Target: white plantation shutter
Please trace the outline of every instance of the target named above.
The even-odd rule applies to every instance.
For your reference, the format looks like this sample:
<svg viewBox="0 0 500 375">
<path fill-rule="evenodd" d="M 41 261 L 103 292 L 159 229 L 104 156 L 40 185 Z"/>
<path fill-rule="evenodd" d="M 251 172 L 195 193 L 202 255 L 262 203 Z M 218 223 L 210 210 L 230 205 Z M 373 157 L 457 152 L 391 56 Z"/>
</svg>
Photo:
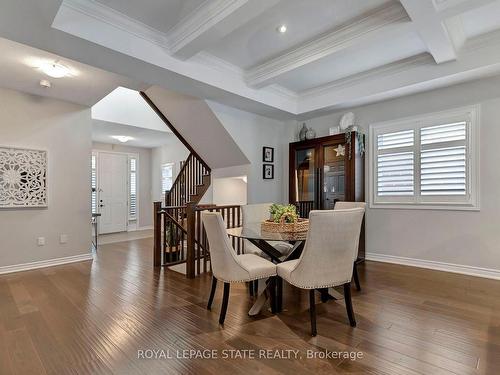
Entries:
<svg viewBox="0 0 500 375">
<path fill-rule="evenodd" d="M 97 156 L 96 154 L 92 154 L 91 159 L 91 190 L 92 188 L 91 195 L 91 212 L 93 213 L 97 213 Z"/>
<path fill-rule="evenodd" d="M 412 130 L 408 130 L 390 133 L 382 134 L 378 135 L 377 140 L 377 145 L 379 150 L 391 149 L 414 145 L 414 133 L 413 128 Z"/>
<path fill-rule="evenodd" d="M 134 157 L 130 157 L 129 160 L 129 219 L 134 220 L 137 216 L 137 159 Z"/>
<path fill-rule="evenodd" d="M 440 206 L 448 208 L 455 206 L 478 208 L 477 192 L 478 188 L 477 141 L 478 107 L 470 107 L 429 116 L 375 125 L 370 128 L 371 153 L 372 161 L 371 165 L 370 182 L 372 201 L 374 205 L 381 204 L 434 207 Z"/>
<path fill-rule="evenodd" d="M 422 128 L 420 131 L 421 137 L 421 195 L 460 195 L 465 196 L 467 193 L 467 171 L 466 122 L 454 123 Z"/>
<path fill-rule="evenodd" d="M 381 134 L 377 136 L 377 148 L 378 152 L 377 165 L 377 191 L 379 196 L 413 196 L 414 192 L 414 156 L 412 151 L 414 144 L 414 130 L 406 130 L 397 132 Z"/>
</svg>

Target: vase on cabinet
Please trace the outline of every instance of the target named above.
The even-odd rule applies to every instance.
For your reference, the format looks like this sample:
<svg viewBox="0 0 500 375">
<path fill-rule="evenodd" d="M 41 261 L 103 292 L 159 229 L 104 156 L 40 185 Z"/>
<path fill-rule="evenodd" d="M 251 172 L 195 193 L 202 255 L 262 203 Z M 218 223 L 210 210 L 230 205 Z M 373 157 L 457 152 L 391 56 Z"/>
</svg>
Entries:
<svg viewBox="0 0 500 375">
<path fill-rule="evenodd" d="M 306 134 L 308 131 L 308 130 L 305 123 L 303 123 L 301 130 L 299 132 L 299 140 L 301 141 L 306 140 Z"/>
<path fill-rule="evenodd" d="M 307 140 L 314 139 L 316 136 L 316 132 L 311 128 L 309 128 L 306 133 L 305 139 L 306 138 Z"/>
</svg>

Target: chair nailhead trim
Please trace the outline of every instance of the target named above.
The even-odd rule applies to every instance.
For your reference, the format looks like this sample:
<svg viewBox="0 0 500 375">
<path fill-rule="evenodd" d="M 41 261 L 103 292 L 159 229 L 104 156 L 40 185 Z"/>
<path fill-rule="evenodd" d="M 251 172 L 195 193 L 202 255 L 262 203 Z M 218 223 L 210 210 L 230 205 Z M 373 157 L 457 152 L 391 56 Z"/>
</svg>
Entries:
<svg viewBox="0 0 500 375">
<path fill-rule="evenodd" d="M 274 274 L 264 275 L 266 276 L 261 276 L 253 278 L 237 280 L 228 281 L 221 278 L 216 277 L 216 279 L 223 282 L 232 283 L 236 283 L 253 281 L 266 278 L 277 276 L 277 275 L 275 272 Z"/>
<path fill-rule="evenodd" d="M 285 280 L 289 283 L 299 288 L 304 289 L 316 289 L 333 287 L 346 284 L 347 283 L 351 281 L 349 280 L 348 280 L 344 282 L 329 284 L 318 286 L 312 286 L 314 287 L 309 286 L 305 286 L 296 284 L 288 280 L 284 279 Z"/>
</svg>

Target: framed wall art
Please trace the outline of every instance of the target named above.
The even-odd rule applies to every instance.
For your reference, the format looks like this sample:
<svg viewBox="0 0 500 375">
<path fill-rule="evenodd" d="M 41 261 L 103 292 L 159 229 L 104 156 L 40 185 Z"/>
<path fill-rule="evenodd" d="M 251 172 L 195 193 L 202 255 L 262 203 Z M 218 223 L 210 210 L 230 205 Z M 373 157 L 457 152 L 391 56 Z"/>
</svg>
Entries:
<svg viewBox="0 0 500 375">
<path fill-rule="evenodd" d="M 263 179 L 274 179 L 274 165 L 270 164 L 263 164 Z"/>
<path fill-rule="evenodd" d="M 270 163 L 274 162 L 274 148 L 270 147 L 263 147 L 263 162 Z"/>
<path fill-rule="evenodd" d="M 0 208 L 47 207 L 48 203 L 47 184 L 47 151 L 6 147 L 0 146 Z"/>
</svg>

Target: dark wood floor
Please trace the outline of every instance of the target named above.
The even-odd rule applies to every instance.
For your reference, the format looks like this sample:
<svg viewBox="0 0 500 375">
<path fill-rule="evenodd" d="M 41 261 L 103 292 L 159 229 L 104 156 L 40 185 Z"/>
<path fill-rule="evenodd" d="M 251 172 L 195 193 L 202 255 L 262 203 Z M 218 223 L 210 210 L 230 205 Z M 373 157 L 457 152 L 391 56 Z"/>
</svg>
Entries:
<svg viewBox="0 0 500 375">
<path fill-rule="evenodd" d="M 205 310 L 210 280 L 208 275 L 188 281 L 179 273 L 154 270 L 151 265 L 151 238 L 128 242 L 102 246 L 94 262 L 87 262 L 0 276 L 0 374 L 255 374 L 327 374 L 338 373 L 363 374 L 500 374 L 500 282 L 401 266 L 369 262 L 361 267 L 360 274 L 364 288 L 362 292 L 353 292 L 353 301 L 358 323 L 357 328 L 350 328 L 342 301 L 318 304 L 318 336 L 312 339 L 309 334 L 308 294 L 285 287 L 285 311 L 277 317 L 267 312 L 256 318 L 249 318 L 246 313 L 252 303 L 243 285 L 232 288 L 225 328 L 218 327 L 221 293 L 218 289 L 212 312 Z M 215 349 L 220 356 L 225 349 L 275 350 L 300 349 L 301 359 L 292 360 L 278 359 L 138 359 L 138 350 L 159 349 L 176 357 L 176 350 L 197 349 Z M 317 353 L 327 351 L 363 352 L 363 358 L 355 361 L 344 359 L 307 359 L 307 349 Z"/>
</svg>

